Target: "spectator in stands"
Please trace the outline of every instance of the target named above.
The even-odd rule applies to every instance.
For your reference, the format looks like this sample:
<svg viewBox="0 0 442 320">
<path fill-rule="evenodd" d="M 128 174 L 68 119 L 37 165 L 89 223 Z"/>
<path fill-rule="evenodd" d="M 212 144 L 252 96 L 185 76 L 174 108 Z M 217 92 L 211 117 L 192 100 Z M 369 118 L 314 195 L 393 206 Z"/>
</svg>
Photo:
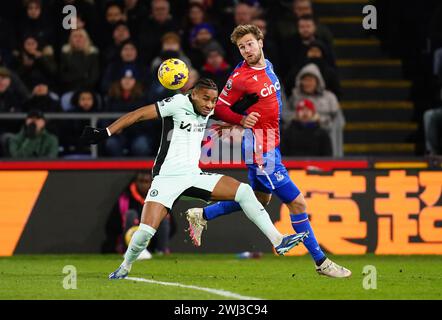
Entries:
<svg viewBox="0 0 442 320">
<path fill-rule="evenodd" d="M 227 57 L 229 61 L 232 65 L 236 65 L 243 60 L 238 49 L 230 43 L 230 35 L 234 28 L 239 25 L 247 24 L 251 24 L 254 17 L 254 9 L 249 3 L 245 2 L 239 2 L 234 6 L 233 19 L 233 24 L 227 24 L 223 30 L 223 34 L 227 35 L 220 40 L 224 48 L 228 48 Z"/>
<path fill-rule="evenodd" d="M 425 112 L 423 117 L 427 152 L 431 155 L 442 155 L 442 107 L 431 109 Z"/>
<path fill-rule="evenodd" d="M 53 27 L 50 22 L 52 21 L 49 17 L 45 17 L 42 13 L 43 9 L 41 0 L 26 0 L 24 1 L 26 12 L 25 16 L 21 20 L 19 24 L 19 39 L 23 39 L 26 35 L 33 34 L 42 41 L 46 43 L 53 43 L 54 41 Z"/>
<path fill-rule="evenodd" d="M 129 68 L 124 70 L 117 81 L 113 82 L 110 88 L 108 95 L 108 99 L 106 105 L 106 110 L 110 112 L 129 112 L 135 108 L 140 107 L 147 102 L 144 93 L 144 88 L 141 82 L 137 80 L 134 76 L 134 71 Z"/>
<path fill-rule="evenodd" d="M 204 4 L 191 2 L 188 8 L 187 15 L 182 27 L 183 31 L 182 38 L 186 40 L 183 44 L 185 50 L 189 49 L 189 43 L 186 39 L 190 39 L 190 31 L 197 25 L 204 23 L 209 23 L 205 9 Z"/>
<path fill-rule="evenodd" d="M 22 108 L 24 112 L 28 112 L 28 111 L 36 109 L 46 113 L 51 112 L 58 112 L 62 111 L 61 107 L 59 103 L 59 98 L 57 94 L 49 90 L 48 82 L 40 81 L 33 89 L 31 98 L 24 103 Z"/>
<path fill-rule="evenodd" d="M 0 112 L 17 112 L 21 111 L 22 106 L 27 97 L 24 93 L 18 90 L 17 86 L 14 86 L 11 79 L 11 72 L 7 69 L 3 67 L 0 67 Z"/>
<path fill-rule="evenodd" d="M 124 42 L 129 40 L 131 38 L 131 34 L 129 29 L 125 22 L 118 22 L 114 27 L 112 35 L 112 43 L 108 46 L 103 54 L 103 65 L 106 65 L 110 63 L 114 62 L 118 59 L 121 48 Z"/>
<path fill-rule="evenodd" d="M 73 107 L 72 112 L 80 113 L 91 112 L 100 112 L 100 103 L 97 95 L 94 91 L 87 89 L 81 89 L 74 92 L 74 93 L 71 99 L 71 103 Z M 84 126 L 80 127 L 84 129 Z"/>
<path fill-rule="evenodd" d="M 79 157 L 88 157 L 91 155 L 90 146 L 85 146 L 84 144 L 80 144 L 78 138 L 81 134 L 85 125 L 90 125 L 90 121 L 85 119 L 86 120 L 73 120 L 63 121 L 62 130 L 62 134 L 60 138 L 60 142 L 63 146 L 64 151 L 64 155 Z M 73 107 L 72 112 L 79 114 L 94 113 L 100 111 L 100 102 L 96 93 L 87 89 L 81 89 L 74 92 L 71 99 L 71 103 Z"/>
<path fill-rule="evenodd" d="M 341 91 L 339 79 L 337 72 L 335 68 L 328 64 L 329 59 L 327 58 L 330 54 L 327 50 L 326 46 L 319 40 L 315 40 L 310 44 L 305 57 L 303 57 L 299 64 L 293 65 L 289 71 L 284 83 L 287 92 L 285 93 L 290 94 L 289 90 L 294 86 L 296 76 L 303 67 L 308 64 L 312 63 L 316 65 L 320 70 L 320 71 L 323 76 L 326 85 L 326 89 L 332 91 L 339 98 L 341 94 Z"/>
<path fill-rule="evenodd" d="M 103 31 L 104 31 L 103 36 L 104 36 L 103 43 L 104 47 L 110 46 L 112 42 L 113 32 L 117 24 L 121 22 L 126 22 L 127 18 L 124 13 L 124 7 L 120 3 L 116 2 L 108 2 L 105 9 L 105 21 Z"/>
<path fill-rule="evenodd" d="M 192 2 L 191 4 L 190 2 L 188 9 L 187 18 L 184 27 L 186 29 L 190 29 L 195 26 L 202 23 L 207 22 L 207 18 L 206 13 L 204 6 L 200 3 Z"/>
<path fill-rule="evenodd" d="M 288 156 L 332 156 L 333 153 L 330 138 L 326 130 L 320 127 L 319 120 L 319 116 L 316 111 L 315 105 L 309 99 L 299 100 L 294 112 L 293 119 L 290 123 L 287 129 L 283 131 L 281 142 L 281 150 L 283 155 Z"/>
<path fill-rule="evenodd" d="M 151 186 L 152 180 L 152 174 L 148 171 L 138 171 L 130 184 L 120 195 L 117 202 L 114 207 L 109 221 L 106 227 L 108 235 L 108 241 L 109 251 L 124 252 L 133 234 L 137 229 L 141 219 L 141 215 L 145 197 Z M 175 227 L 171 215 L 168 215 L 161 223 L 154 237 L 145 251 L 144 250 L 138 259 L 150 259 L 152 256 L 148 250 L 161 254 L 167 254 L 170 252 L 169 245 L 169 240 Z"/>
<path fill-rule="evenodd" d="M 76 29 L 85 29 L 90 35 L 88 28 L 84 19 L 81 14 L 80 15 L 77 11 L 77 16 L 72 17 L 72 20 L 70 21 L 72 25 L 76 25 Z M 58 38 L 58 43 L 63 45 L 69 41 L 69 37 L 71 32 L 71 29 L 59 28 L 63 30 L 59 32 Z M 59 52 L 61 48 L 60 44 L 58 50 Z M 92 36 L 91 34 L 91 38 L 92 40 Z M 96 40 L 99 41 L 99 39 Z"/>
<path fill-rule="evenodd" d="M 234 20 L 235 26 L 249 24 L 251 24 L 252 20 L 254 17 L 254 9 L 249 3 L 245 2 L 239 2 L 235 5 L 234 12 Z"/>
<path fill-rule="evenodd" d="M 280 65 L 279 60 L 279 56 L 277 43 L 275 42 L 273 37 L 268 31 L 268 24 L 266 20 L 261 16 L 253 19 L 251 23 L 256 26 L 260 29 L 264 36 L 264 45 L 263 49 L 265 53 L 267 59 L 272 62 L 276 74 L 279 74 Z M 234 61 L 235 65 L 241 61 L 241 57 L 240 60 Z"/>
<path fill-rule="evenodd" d="M 151 136 L 148 131 L 153 128 L 153 124 L 148 125 L 143 124 L 139 126 L 133 126 L 120 135 L 113 136 L 106 140 L 105 147 L 106 155 L 122 157 L 126 152 L 130 155 L 135 156 L 148 156 L 153 154 L 153 144 Z M 113 83 L 111 86 L 106 104 L 106 111 L 113 112 L 128 112 L 144 105 L 148 103 L 144 93 L 144 89 L 141 83 L 134 78 L 132 70 L 128 69 L 124 73 L 120 80 Z"/>
<path fill-rule="evenodd" d="M 83 87 L 94 88 L 96 85 L 99 78 L 99 64 L 98 49 L 94 47 L 87 33 L 84 29 L 72 30 L 69 40 L 69 43 L 63 46 L 61 55 L 60 70 L 60 77 L 64 92 L 69 91 L 76 90 Z"/>
<path fill-rule="evenodd" d="M 117 23 L 122 21 L 126 21 L 127 17 L 124 13 L 124 9 L 118 2 L 114 1 L 115 2 L 108 2 L 108 3 L 105 10 L 105 17 L 107 22 L 111 27 L 113 30 L 112 26 L 113 28 Z"/>
<path fill-rule="evenodd" d="M 209 45 L 219 44 L 214 38 L 215 32 L 214 27 L 210 24 L 204 23 L 194 27 L 191 32 L 190 46 L 189 55 L 191 61 L 194 68 L 201 69 L 205 62 L 205 56 L 204 52 Z"/>
<path fill-rule="evenodd" d="M 303 16 L 314 16 L 313 4 L 311 0 L 293 0 L 292 5 L 292 11 L 288 18 L 281 18 L 277 20 L 276 27 L 276 31 L 279 36 L 279 39 L 285 39 L 296 34 L 298 31 L 298 19 Z M 316 21 L 316 32 L 319 38 L 329 45 L 332 45 L 333 41 L 333 36 L 329 29 L 324 25 Z"/>
<path fill-rule="evenodd" d="M 119 80 L 124 71 L 128 69 L 132 70 L 135 78 L 141 82 L 145 88 L 148 87 L 150 81 L 149 78 L 149 72 L 148 68 L 145 64 L 140 61 L 137 47 L 135 43 L 130 40 L 125 40 L 121 45 L 119 55 L 119 59 L 110 63 L 107 67 L 103 75 L 101 85 L 101 89 L 102 93 L 106 94 L 109 90 L 110 86 L 114 81 Z"/>
<path fill-rule="evenodd" d="M 300 101 L 306 99 L 311 100 L 315 106 L 319 116 L 321 127 L 327 130 L 333 145 L 333 156 L 343 157 L 343 129 L 345 124 L 345 120 L 337 98 L 331 91 L 325 89 L 325 83 L 318 67 L 313 64 L 308 64 L 300 71 L 296 78 L 295 87 L 293 88 L 289 103 L 289 111 L 293 112 Z M 284 118 L 290 120 L 290 112 L 284 111 Z"/>
<path fill-rule="evenodd" d="M 144 21 L 148 19 L 149 15 L 149 11 L 147 6 L 144 1 L 136 0 L 124 0 L 124 14 L 131 33 L 134 39 L 137 39 L 139 33 L 144 30 L 139 30 L 140 24 Z"/>
<path fill-rule="evenodd" d="M 227 62 L 225 59 L 225 53 L 223 49 L 218 43 L 213 43 L 206 47 L 205 51 L 206 61 L 201 70 L 201 76 L 209 78 L 213 80 L 217 84 L 218 88 L 223 88 L 232 70 L 231 66 Z"/>
<path fill-rule="evenodd" d="M 298 19 L 298 33 L 283 40 L 284 50 L 281 50 L 281 54 L 282 72 L 283 70 L 282 78 L 286 77 L 291 65 L 298 65 L 302 63 L 303 59 L 307 56 L 307 52 L 312 44 L 317 40 L 325 40 L 318 37 L 316 30 L 316 23 L 313 16 L 303 16 Z M 332 49 L 331 44 L 323 42 L 324 44 L 324 50 L 326 50 L 328 54 L 324 57 L 330 66 L 335 67 L 335 60 Z"/>
<path fill-rule="evenodd" d="M 99 20 L 98 7 L 97 1 L 81 0 L 57 0 L 59 1 L 53 1 L 51 12 L 51 16 L 55 18 L 55 29 L 58 34 L 57 37 L 57 42 L 54 46 L 56 52 L 59 52 L 62 46 L 68 41 L 70 34 L 70 30 L 62 27 L 66 17 L 66 13 L 63 13 L 63 10 L 66 6 L 71 5 L 75 7 L 77 12 L 76 20 L 78 29 L 85 29 L 90 36 L 92 40 L 101 46 L 104 41 L 104 33 L 100 28 L 101 21 Z"/>
<path fill-rule="evenodd" d="M 181 38 L 177 33 L 173 32 L 165 33 L 161 39 L 162 47 L 160 54 L 152 60 L 151 67 L 151 71 L 152 75 L 156 75 L 159 66 L 165 59 L 163 58 L 170 55 L 177 58 L 185 62 L 189 69 L 192 65 L 191 60 L 185 54 L 181 48 Z"/>
<path fill-rule="evenodd" d="M 38 83 L 42 81 L 50 83 L 57 76 L 57 67 L 52 46 L 43 44 L 36 37 L 29 35 L 24 37 L 22 48 L 18 51 L 14 52 L 15 59 L 14 60 L 14 68 L 29 90 L 31 90 Z"/>
<path fill-rule="evenodd" d="M 46 125 L 46 121 L 43 114 L 40 110 L 31 110 L 28 114 L 23 127 L 20 132 L 12 136 L 8 141 L 9 149 L 9 155 L 14 158 L 56 158 L 58 155 L 58 138 L 54 135 L 50 133 L 45 129 Z"/>
<path fill-rule="evenodd" d="M 151 15 L 148 20 L 142 22 L 141 30 L 148 30 L 148 32 L 140 32 L 139 37 L 139 41 L 143 54 L 146 58 L 146 61 L 149 62 L 161 51 L 161 39 L 164 34 L 168 32 L 179 32 L 179 27 L 177 23 L 173 18 L 170 12 L 170 3 L 166 0 L 152 0 L 151 5 Z"/>
</svg>

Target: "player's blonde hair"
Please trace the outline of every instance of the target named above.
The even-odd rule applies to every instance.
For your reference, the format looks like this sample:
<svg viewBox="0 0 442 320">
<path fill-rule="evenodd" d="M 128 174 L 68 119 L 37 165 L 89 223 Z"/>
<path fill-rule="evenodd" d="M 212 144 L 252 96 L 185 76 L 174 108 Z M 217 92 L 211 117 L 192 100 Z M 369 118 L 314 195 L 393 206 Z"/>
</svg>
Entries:
<svg viewBox="0 0 442 320">
<path fill-rule="evenodd" d="M 257 40 L 264 40 L 264 36 L 262 32 L 257 26 L 249 24 L 245 25 L 240 25 L 235 28 L 232 33 L 230 38 L 232 43 L 236 45 L 238 40 L 248 34 L 252 34 Z"/>
</svg>

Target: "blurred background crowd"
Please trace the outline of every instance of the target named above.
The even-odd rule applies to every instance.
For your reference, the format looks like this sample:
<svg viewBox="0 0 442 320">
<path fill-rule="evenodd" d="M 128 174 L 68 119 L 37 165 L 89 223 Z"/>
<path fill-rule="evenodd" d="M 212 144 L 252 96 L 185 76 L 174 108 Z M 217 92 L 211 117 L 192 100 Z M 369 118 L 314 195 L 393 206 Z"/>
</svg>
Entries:
<svg viewBox="0 0 442 320">
<path fill-rule="evenodd" d="M 346 123 L 352 121 L 351 104 L 342 100 L 364 100 L 364 96 L 352 98 L 351 77 L 340 75 L 348 60 L 338 60 L 344 53 L 341 46 L 349 36 L 334 35 L 332 19 L 324 18 L 324 12 L 316 12 L 316 3 L 309 0 L 222 0 L 22 0 L 0 2 L 0 116 L 26 112 L 26 119 L 0 118 L 0 157 L 26 158 L 33 157 L 91 157 L 90 149 L 77 143 L 84 125 L 90 124 L 89 118 L 49 120 L 46 113 L 82 114 L 126 112 L 175 94 L 160 85 L 156 76 L 158 67 L 163 60 L 174 57 L 183 60 L 190 68 L 190 78 L 183 91 L 189 90 L 199 77 L 210 77 L 222 88 L 232 70 L 241 60 L 238 50 L 229 40 L 234 27 L 241 24 L 255 24 L 264 32 L 264 54 L 273 64 L 282 85 L 283 106 L 282 117 L 283 154 L 290 156 L 343 156 L 355 151 L 349 146 L 346 150 Z M 442 65 L 442 7 L 439 1 L 427 1 L 425 5 L 409 1 L 366 1 L 376 6 L 378 14 L 378 30 L 363 31 L 360 23 L 356 26 L 367 42 L 375 38 L 383 55 L 401 60 L 400 78 L 411 83 L 403 100 L 412 104 L 410 119 L 416 124 L 413 132 L 406 133 L 405 142 L 415 145 L 409 154 L 440 154 L 442 112 L 441 101 Z M 123 134 L 109 139 L 98 151 L 99 157 L 154 157 L 159 146 L 161 122 L 153 121 L 132 127 Z M 77 9 L 76 30 L 63 29 L 63 8 L 71 4 Z M 99 119 L 98 125 L 105 126 L 113 119 Z M 383 112 L 382 118 L 389 110 L 376 107 Z M 347 128 L 359 128 L 350 124 Z"/>
</svg>

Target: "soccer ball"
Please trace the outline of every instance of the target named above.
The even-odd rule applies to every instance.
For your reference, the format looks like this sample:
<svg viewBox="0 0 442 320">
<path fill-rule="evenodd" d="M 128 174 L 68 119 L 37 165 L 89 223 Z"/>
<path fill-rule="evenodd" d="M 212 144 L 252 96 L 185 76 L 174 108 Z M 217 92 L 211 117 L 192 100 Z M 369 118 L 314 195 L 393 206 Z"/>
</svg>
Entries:
<svg viewBox="0 0 442 320">
<path fill-rule="evenodd" d="M 185 85 L 188 80 L 189 76 L 189 71 L 186 64 L 181 60 L 172 58 L 164 61 L 160 66 L 158 70 L 158 78 L 161 84 L 166 88 L 172 90 L 176 90 L 181 88 Z"/>
</svg>

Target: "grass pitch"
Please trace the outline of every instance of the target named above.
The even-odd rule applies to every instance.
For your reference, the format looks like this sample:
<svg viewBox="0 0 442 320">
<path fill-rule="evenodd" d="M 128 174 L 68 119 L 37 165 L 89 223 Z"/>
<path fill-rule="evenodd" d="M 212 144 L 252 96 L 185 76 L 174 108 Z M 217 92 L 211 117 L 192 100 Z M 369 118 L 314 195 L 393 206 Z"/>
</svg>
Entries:
<svg viewBox="0 0 442 320">
<path fill-rule="evenodd" d="M 317 275 L 310 257 L 277 257 L 268 253 L 260 259 L 237 260 L 234 254 L 172 254 L 168 256 L 155 256 L 151 260 L 135 262 L 130 276 L 149 280 L 178 283 L 194 287 L 179 287 L 153 283 L 137 282 L 129 280 L 109 281 L 106 276 L 121 263 L 122 257 L 115 255 L 26 255 L 0 259 L 0 299 L 155 299 L 180 300 L 233 299 L 228 297 L 196 289 L 202 287 L 223 290 L 243 296 L 265 299 L 283 299 L 287 300 L 318 299 L 442 299 L 442 256 L 339 256 L 330 258 L 352 270 L 353 274 L 350 279 L 332 279 Z M 363 286 L 364 277 L 363 268 L 367 265 L 375 266 L 377 273 L 377 289 L 366 290 Z M 63 288 L 63 280 L 68 275 L 62 272 L 66 265 L 73 265 L 77 271 L 77 289 L 67 290 Z"/>
</svg>

